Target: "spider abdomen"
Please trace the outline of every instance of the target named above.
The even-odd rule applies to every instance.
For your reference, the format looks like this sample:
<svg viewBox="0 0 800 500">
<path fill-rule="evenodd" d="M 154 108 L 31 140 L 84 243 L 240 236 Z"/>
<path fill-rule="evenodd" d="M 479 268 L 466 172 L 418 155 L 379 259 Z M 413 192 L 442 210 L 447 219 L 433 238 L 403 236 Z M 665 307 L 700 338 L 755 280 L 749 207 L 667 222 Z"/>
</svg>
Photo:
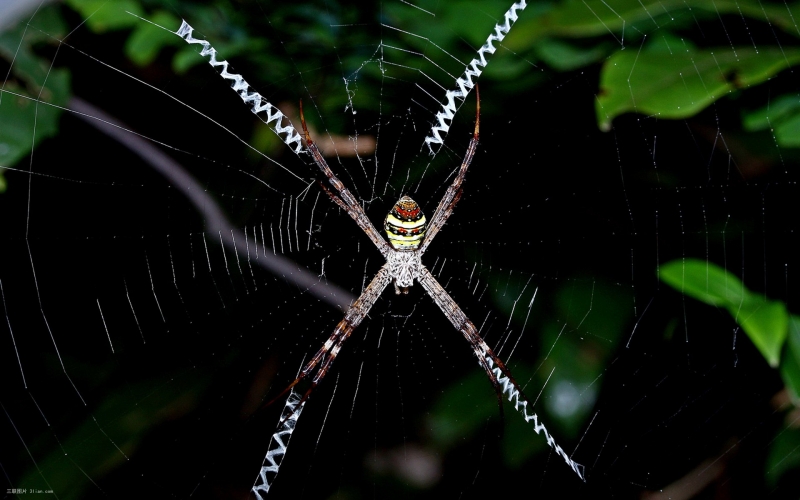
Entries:
<svg viewBox="0 0 800 500">
<path fill-rule="evenodd" d="M 395 250 L 416 250 L 419 246 L 425 234 L 427 221 L 420 207 L 414 200 L 407 196 L 403 196 L 398 201 L 386 217 L 384 227 L 390 243 Z"/>
</svg>

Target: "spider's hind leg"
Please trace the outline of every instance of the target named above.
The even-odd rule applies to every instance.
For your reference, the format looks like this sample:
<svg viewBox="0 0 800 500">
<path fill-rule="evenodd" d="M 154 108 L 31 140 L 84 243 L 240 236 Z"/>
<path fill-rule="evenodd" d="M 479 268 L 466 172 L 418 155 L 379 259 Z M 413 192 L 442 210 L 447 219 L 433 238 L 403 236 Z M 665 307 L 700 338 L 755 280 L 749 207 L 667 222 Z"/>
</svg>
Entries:
<svg viewBox="0 0 800 500">
<path fill-rule="evenodd" d="M 501 420 L 504 420 L 503 395 L 503 389 L 492 369 L 489 365 L 485 358 L 486 354 L 481 347 L 482 341 L 476 332 L 475 337 L 469 341 L 473 346 L 474 354 L 478 357 L 479 363 L 484 369 L 496 393 L 499 411 Z"/>
</svg>

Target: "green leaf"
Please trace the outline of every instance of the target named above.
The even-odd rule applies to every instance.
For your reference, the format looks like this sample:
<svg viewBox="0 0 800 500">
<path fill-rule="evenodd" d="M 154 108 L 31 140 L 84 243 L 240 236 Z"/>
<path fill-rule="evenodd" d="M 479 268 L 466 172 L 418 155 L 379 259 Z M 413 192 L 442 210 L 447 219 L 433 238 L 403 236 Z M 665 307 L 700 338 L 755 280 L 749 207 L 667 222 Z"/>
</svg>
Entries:
<svg viewBox="0 0 800 500">
<path fill-rule="evenodd" d="M 766 469 L 765 474 L 768 484 L 774 487 L 778 484 L 779 478 L 786 473 L 800 468 L 800 430 L 797 429 L 787 428 L 777 435 L 771 445 L 765 466 Z"/>
<path fill-rule="evenodd" d="M 36 55 L 33 46 L 45 43 L 52 43 L 66 31 L 66 26 L 59 16 L 58 10 L 54 6 L 44 8 L 30 26 L 21 25 L 0 35 L 0 57 L 15 63 L 11 66 L 12 78 L 7 78 L 0 94 L 0 166 L 9 167 L 15 164 L 30 153 L 34 145 L 38 145 L 43 139 L 53 136 L 58 132 L 58 123 L 61 112 L 60 106 L 65 106 L 70 96 L 70 73 L 64 69 L 52 69 L 49 61 Z M 0 193 L 6 189 L 5 179 L 0 179 Z M 44 33 L 52 33 L 52 38 Z"/>
<path fill-rule="evenodd" d="M 749 293 L 744 287 L 743 283 L 734 275 L 715 265 L 706 261 L 697 259 L 687 259 L 683 260 L 675 260 L 662 265 L 660 269 L 660 279 L 682 293 L 710 305 L 729 307 L 738 307 Z"/>
<path fill-rule="evenodd" d="M 789 326 L 787 348 L 781 363 L 781 375 L 786 386 L 789 391 L 793 401 L 796 406 L 800 406 L 800 317 L 792 315 L 789 321 Z"/>
<path fill-rule="evenodd" d="M 111 3 L 107 0 L 66 0 L 66 4 L 76 11 L 86 19 L 87 26 L 93 31 L 97 33 L 122 29 L 135 26 L 142 21 L 135 16 L 143 17 L 144 14 L 138 2 L 134 0 L 115 0 Z"/>
<path fill-rule="evenodd" d="M 786 339 L 789 323 L 789 316 L 785 305 L 780 302 L 767 300 L 763 296 L 750 292 L 736 276 L 711 263 L 696 259 L 674 260 L 661 266 L 660 279 L 682 293 L 708 304 L 726 308 L 772 367 L 779 365 L 781 349 Z"/>
<path fill-rule="evenodd" d="M 736 319 L 739 324 L 772 367 L 776 367 L 779 365 L 781 349 L 787 336 L 788 330 L 789 315 L 784 304 L 780 302 L 766 300 L 756 295 L 752 295 L 742 304 L 741 309 L 731 305 L 728 310 Z"/>
<path fill-rule="evenodd" d="M 615 117 L 627 112 L 634 112 L 671 119 L 687 118 L 699 112 L 717 100 L 737 90 L 761 83 L 783 70 L 800 63 L 800 49 L 783 49 L 776 47 L 767 47 L 757 51 L 752 48 L 738 49 L 724 48 L 700 50 L 680 49 L 668 54 L 661 50 L 621 51 L 610 57 L 604 64 L 601 72 L 600 90 L 596 103 L 598 125 L 603 130 L 609 130 Z"/>
<path fill-rule="evenodd" d="M 793 116 L 792 116 L 782 121 L 775 127 L 774 131 L 776 140 L 780 146 L 796 148 L 800 147 L 800 108 Z"/>
<path fill-rule="evenodd" d="M 800 16 L 800 4 L 771 4 L 754 0 L 716 0 L 712 2 L 705 0 L 615 0 L 612 5 L 606 0 L 567 0 L 551 8 L 545 15 L 520 20 L 527 29 L 544 36 L 588 37 L 605 35 L 609 33 L 623 35 L 618 39 L 630 40 L 638 35 L 662 30 L 667 23 L 672 29 L 679 29 L 705 19 L 719 19 L 719 15 L 732 14 L 741 18 L 746 17 L 775 25 L 794 36 L 798 35 L 795 19 Z"/>
<path fill-rule="evenodd" d="M 194 46 L 188 46 L 178 49 L 172 60 L 172 68 L 177 74 L 181 75 L 185 74 L 188 70 L 204 61 L 204 59 L 198 57 L 198 53 Z"/>
<path fill-rule="evenodd" d="M 141 67 L 153 62 L 164 46 L 182 46 L 185 42 L 173 33 L 161 27 L 178 29 L 179 19 L 170 13 L 163 11 L 158 11 L 151 18 L 152 24 L 147 22 L 141 22 L 137 24 L 133 32 L 126 42 L 125 47 L 125 53 L 130 60 Z"/>
<path fill-rule="evenodd" d="M 784 95 L 775 99 L 766 106 L 754 111 L 748 112 L 743 115 L 743 125 L 746 130 L 752 131 L 771 130 L 779 146 L 796 148 L 800 146 L 800 99 L 795 95 Z"/>
<path fill-rule="evenodd" d="M 779 123 L 796 115 L 800 108 L 800 99 L 795 95 L 784 95 L 772 100 L 767 106 L 748 112 L 743 115 L 743 127 L 749 131 L 754 131 L 767 130 Z"/>
<path fill-rule="evenodd" d="M 11 166 L 29 154 L 33 146 L 40 143 L 43 139 L 57 135 L 61 109 L 50 105 L 64 106 L 69 98 L 70 88 L 70 76 L 68 70 L 58 69 L 50 72 L 46 85 L 41 91 L 40 103 L 34 97 L 26 94 L 40 95 L 38 91 L 34 93 L 8 85 L 6 89 L 16 94 L 4 93 L 0 105 L 0 166 Z"/>
<path fill-rule="evenodd" d="M 540 41 L 536 44 L 535 49 L 537 56 L 553 68 L 559 71 L 568 71 L 588 65 L 603 58 L 609 51 L 609 44 L 601 44 L 593 45 L 589 48 L 584 48 L 556 39 L 545 39 Z"/>
</svg>

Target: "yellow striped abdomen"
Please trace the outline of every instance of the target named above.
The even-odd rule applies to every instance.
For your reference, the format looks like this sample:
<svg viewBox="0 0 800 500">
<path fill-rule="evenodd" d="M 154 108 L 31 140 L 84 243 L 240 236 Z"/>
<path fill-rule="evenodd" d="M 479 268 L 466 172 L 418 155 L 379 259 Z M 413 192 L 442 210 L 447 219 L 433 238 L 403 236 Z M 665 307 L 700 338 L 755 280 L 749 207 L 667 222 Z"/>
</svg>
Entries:
<svg viewBox="0 0 800 500">
<path fill-rule="evenodd" d="M 426 228 L 427 221 L 420 207 L 414 200 L 407 196 L 403 196 L 394 206 L 386 218 L 384 228 L 388 236 L 389 241 L 393 248 L 397 250 L 416 250 L 424 237 Z"/>
</svg>

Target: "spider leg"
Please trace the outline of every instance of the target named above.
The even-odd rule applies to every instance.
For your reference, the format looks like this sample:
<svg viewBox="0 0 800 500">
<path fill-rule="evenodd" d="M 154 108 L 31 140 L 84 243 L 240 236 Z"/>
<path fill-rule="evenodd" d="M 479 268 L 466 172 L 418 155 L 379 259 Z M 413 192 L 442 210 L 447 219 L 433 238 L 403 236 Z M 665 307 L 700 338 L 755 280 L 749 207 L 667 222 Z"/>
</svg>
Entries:
<svg viewBox="0 0 800 500">
<path fill-rule="evenodd" d="M 475 326 L 433 276 L 425 267 L 421 266 L 418 281 L 450 321 L 453 326 L 461 332 L 472 346 L 482 367 L 486 370 L 491 382 L 499 387 L 502 394 L 508 395 L 508 400 L 513 402 L 515 409 L 522 415 L 525 420 L 534 422 L 534 429 L 537 434 L 543 432 L 548 444 L 554 449 L 555 453 L 561 456 L 574 472 L 584 479 L 584 468 L 569 457 L 566 453 L 555 441 L 533 411 L 528 408 L 529 402 L 505 365 L 492 351 L 479 335 Z"/>
<path fill-rule="evenodd" d="M 366 215 L 363 209 L 354 196 L 334 174 L 309 134 L 304 116 L 302 102 L 300 100 L 300 118 L 305 137 L 307 148 L 311 155 L 312 159 L 326 177 L 331 186 L 338 192 L 338 196 L 326 189 L 327 192 L 340 208 L 344 209 L 372 241 L 384 257 L 391 252 L 390 246 L 380 234 Z"/>
<path fill-rule="evenodd" d="M 379 296 L 391 280 L 388 265 L 384 265 L 358 298 L 347 311 L 344 318 L 338 323 L 332 334 L 312 358 L 301 370 L 298 376 L 279 394 L 264 406 L 269 406 L 289 392 L 299 383 L 309 377 L 316 368 L 316 373 L 312 379 L 311 386 L 302 397 L 299 404 L 303 404 L 327 373 L 345 341 L 359 325 Z"/>
<path fill-rule="evenodd" d="M 312 358 L 309 362 L 305 364 L 296 378 L 280 393 L 263 406 L 266 407 L 270 406 L 276 401 L 281 398 L 299 383 L 307 378 L 314 369 L 323 359 L 327 359 L 332 347 L 336 346 L 340 348 L 342 340 L 341 338 L 347 329 L 347 337 L 353 329 L 345 317 L 337 326 L 334 332 Z M 303 398 L 303 401 L 308 398 Z"/>
<path fill-rule="evenodd" d="M 347 205 L 335 194 L 331 190 L 326 187 L 322 181 L 318 181 L 320 187 L 331 199 L 333 201 L 343 210 L 347 211 L 348 209 Z"/>
<path fill-rule="evenodd" d="M 300 413 L 312 392 L 326 375 L 343 344 L 368 313 L 380 295 L 391 281 L 390 271 L 388 265 L 384 265 L 347 312 L 325 344 L 303 368 L 297 378 L 273 400 L 268 405 L 289 392 L 289 396 L 283 409 L 277 430 L 272 435 L 268 449 L 257 478 L 251 491 L 259 498 L 269 490 L 270 484 L 276 476 L 288 447 L 288 442 L 294 429 Z M 314 372 L 316 367 L 317 371 L 312 380 L 311 386 L 302 397 L 292 390 L 295 386 Z"/>
<path fill-rule="evenodd" d="M 321 360 L 319 367 L 313 378 L 310 386 L 299 400 L 298 405 L 303 405 L 307 401 L 311 394 L 328 372 L 342 346 L 355 328 L 355 326 L 345 320 L 341 321 L 337 327 L 337 332 L 340 332 L 332 348 L 327 347 L 336 334 L 335 333 L 317 354 L 322 354 L 317 361 Z M 300 381 L 308 377 L 308 373 L 314 368 L 312 366 L 307 372 L 304 367 L 303 373 L 284 390 L 281 394 L 282 395 L 291 390 Z M 286 415 L 280 425 L 282 425 L 291 415 Z"/>
<path fill-rule="evenodd" d="M 444 225 L 451 214 L 455 205 L 458 201 L 462 191 L 461 186 L 464 180 L 466 172 L 471 163 L 477 148 L 479 140 L 480 106 L 480 99 L 477 84 L 476 87 L 476 93 L 477 105 L 475 126 L 473 136 L 470 142 L 458 173 L 452 184 L 448 188 L 445 194 L 439 203 L 429 223 L 426 231 L 426 235 L 418 251 L 423 254 L 435 236 Z"/>
</svg>

